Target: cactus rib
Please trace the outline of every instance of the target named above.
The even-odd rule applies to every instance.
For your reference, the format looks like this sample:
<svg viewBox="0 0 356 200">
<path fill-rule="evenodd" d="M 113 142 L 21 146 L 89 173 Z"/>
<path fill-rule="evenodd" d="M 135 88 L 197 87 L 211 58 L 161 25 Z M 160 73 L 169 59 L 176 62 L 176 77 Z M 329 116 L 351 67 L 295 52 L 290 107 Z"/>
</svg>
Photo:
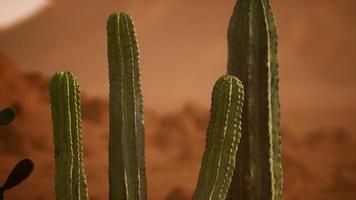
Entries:
<svg viewBox="0 0 356 200">
<path fill-rule="evenodd" d="M 241 122 L 241 118 L 243 103 L 243 87 L 240 81 L 235 76 L 225 75 L 220 78 L 216 83 L 213 90 L 212 96 L 211 115 L 206 137 L 206 145 L 198 182 L 193 198 L 193 200 L 205 200 L 209 199 L 218 200 L 224 200 L 229 187 L 235 165 L 236 152 L 240 141 Z"/>
<path fill-rule="evenodd" d="M 55 181 L 56 199 L 63 199 L 84 200 L 88 199 L 86 181 L 83 164 L 81 123 L 80 104 L 80 96 L 79 85 L 77 80 L 71 72 L 65 72 L 59 71 L 52 78 L 50 88 L 50 97 L 52 112 L 53 135 L 55 147 L 55 166 L 56 168 Z"/>
<path fill-rule="evenodd" d="M 237 155 L 237 165 L 229 192 L 228 199 L 252 199 L 256 200 L 265 199 L 280 199 L 282 179 L 282 171 L 280 160 L 279 108 L 278 85 L 277 42 L 277 32 L 270 5 L 268 0 L 238 0 L 231 18 L 228 33 L 228 74 L 234 75 L 240 78 L 245 87 L 245 106 L 243 110 L 242 123 L 242 136 L 240 146 Z"/>
<path fill-rule="evenodd" d="M 110 16 L 107 22 L 107 39 L 109 68 L 110 90 L 109 104 L 110 110 L 110 132 L 109 155 L 109 195 L 111 200 L 124 199 L 147 199 L 144 159 L 144 129 L 143 100 L 140 82 L 139 50 L 131 17 L 125 13 L 115 13 Z"/>
</svg>

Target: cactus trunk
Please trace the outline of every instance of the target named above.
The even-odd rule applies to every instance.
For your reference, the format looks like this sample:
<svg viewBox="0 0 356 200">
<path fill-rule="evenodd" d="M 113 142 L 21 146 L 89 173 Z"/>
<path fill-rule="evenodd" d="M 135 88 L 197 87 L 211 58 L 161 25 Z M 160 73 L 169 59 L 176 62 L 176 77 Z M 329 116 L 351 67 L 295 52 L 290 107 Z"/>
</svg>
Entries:
<svg viewBox="0 0 356 200">
<path fill-rule="evenodd" d="M 110 108 L 110 131 L 109 154 L 109 196 L 110 200 L 145 200 L 147 197 L 144 158 L 144 129 L 143 100 L 140 82 L 139 52 L 133 24 L 131 17 L 125 13 L 117 13 L 110 16 L 107 23 L 107 39 L 109 68 L 110 90 L 109 106 Z"/>
<path fill-rule="evenodd" d="M 213 91 L 212 96 L 211 115 L 208 129 L 206 137 L 206 145 L 198 182 L 195 192 L 193 196 L 193 200 L 205 200 L 209 199 L 218 200 L 224 200 L 227 193 L 235 166 L 235 158 L 241 134 L 241 118 L 244 94 L 243 93 L 243 87 L 240 81 L 234 76 L 225 75 L 218 80 L 215 85 Z"/>
<path fill-rule="evenodd" d="M 80 102 L 80 97 L 79 84 L 73 74 L 69 72 L 58 72 L 52 77 L 50 88 L 50 98 L 52 107 L 52 114 L 53 134 L 55 149 L 55 167 L 56 171 L 55 176 L 55 181 L 56 199 L 86 200 L 88 198 L 85 174 L 84 173 L 82 147 L 81 119 Z"/>
<path fill-rule="evenodd" d="M 231 19 L 228 32 L 228 74 L 234 75 L 240 78 L 245 88 L 245 104 L 242 117 L 242 134 L 240 146 L 237 155 L 237 164 L 227 199 L 242 200 L 277 200 L 281 199 L 282 172 L 280 150 L 280 136 L 279 127 L 280 123 L 279 110 L 278 81 L 277 44 L 277 34 L 276 27 L 270 5 L 268 0 L 238 0 Z"/>
</svg>

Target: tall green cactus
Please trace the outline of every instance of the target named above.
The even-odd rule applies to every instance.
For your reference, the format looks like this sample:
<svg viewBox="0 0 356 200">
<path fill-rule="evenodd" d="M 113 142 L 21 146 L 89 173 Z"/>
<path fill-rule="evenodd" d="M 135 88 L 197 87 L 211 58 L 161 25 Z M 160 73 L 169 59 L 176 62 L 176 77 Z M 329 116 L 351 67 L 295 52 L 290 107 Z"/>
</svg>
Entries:
<svg viewBox="0 0 356 200">
<path fill-rule="evenodd" d="M 270 5 L 268 0 L 239 0 L 236 6 L 230 22 L 228 37 L 228 75 L 222 76 L 215 84 L 212 95 L 211 116 L 207 133 L 205 151 L 198 181 L 193 200 L 204 200 L 208 199 L 217 200 L 231 199 L 238 200 L 255 200 L 268 199 L 279 200 L 281 196 L 282 174 L 280 151 L 277 45 L 277 32 Z M 110 110 L 109 173 L 109 200 L 147 200 L 147 195 L 144 158 L 144 125 L 143 102 L 140 80 L 140 74 L 139 51 L 132 19 L 127 13 L 115 13 L 110 16 L 107 22 L 107 36 L 110 90 L 109 106 Z M 79 84 L 70 72 L 57 72 L 52 79 L 50 91 L 51 95 L 53 128 L 54 134 L 56 165 L 56 193 L 57 199 L 88 199 L 87 194 L 82 155 L 82 142 L 80 123 L 80 107 Z"/>
<path fill-rule="evenodd" d="M 56 198 L 59 200 L 63 199 L 80 200 L 87 200 L 88 198 L 86 179 L 84 172 L 83 161 L 83 154 L 81 126 L 81 119 L 80 98 L 79 83 L 72 73 L 60 71 L 53 76 L 50 86 L 50 97 L 52 113 L 53 134 L 55 149 L 55 169 L 56 167 L 55 182 Z"/>
<path fill-rule="evenodd" d="M 147 198 L 144 158 L 144 124 L 143 99 L 140 82 L 140 74 L 139 51 L 132 19 L 127 13 L 115 13 L 110 16 L 107 22 L 107 38 L 110 86 L 110 96 L 109 100 L 110 114 L 110 131 L 109 154 L 109 194 L 110 200 L 128 199 L 129 200 L 143 200 Z"/>
<path fill-rule="evenodd" d="M 212 95 L 211 115 L 206 137 L 206 145 L 198 182 L 195 192 L 193 196 L 193 200 L 201 200 L 212 199 L 221 200 L 225 199 L 231 180 L 235 164 L 236 153 L 241 135 L 241 118 L 244 96 L 242 83 L 235 76 L 225 75 L 220 78 L 215 84 Z"/>
<path fill-rule="evenodd" d="M 282 175 L 280 148 L 280 134 L 279 130 L 280 123 L 278 85 L 277 40 L 277 31 L 270 4 L 268 0 L 238 0 L 231 18 L 228 33 L 228 73 L 239 77 L 243 83 L 245 88 L 245 106 L 243 110 L 242 123 L 242 136 L 240 146 L 237 155 L 237 165 L 229 192 L 228 199 L 240 200 L 246 200 L 250 199 L 259 200 L 270 199 L 277 200 L 281 199 Z"/>
</svg>

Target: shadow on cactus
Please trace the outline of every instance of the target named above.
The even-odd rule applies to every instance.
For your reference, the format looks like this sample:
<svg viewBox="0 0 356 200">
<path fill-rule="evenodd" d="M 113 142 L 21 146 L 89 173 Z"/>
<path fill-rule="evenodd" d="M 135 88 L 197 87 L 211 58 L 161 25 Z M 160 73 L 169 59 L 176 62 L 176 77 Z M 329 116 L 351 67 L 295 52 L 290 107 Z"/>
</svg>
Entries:
<svg viewBox="0 0 356 200">
<path fill-rule="evenodd" d="M 34 166 L 33 162 L 29 159 L 24 159 L 19 162 L 16 165 L 12 170 L 9 175 L 5 182 L 0 188 L 0 200 L 4 200 L 4 192 L 14 187 L 19 184 L 23 181 L 30 176 L 33 170 Z M 13 121 L 15 118 L 15 112 L 10 108 L 4 108 L 0 113 L 0 125 L 6 125 Z"/>
<path fill-rule="evenodd" d="M 280 199 L 282 179 L 280 160 L 279 112 L 277 50 L 277 35 L 273 17 L 268 0 L 239 0 L 236 6 L 230 22 L 228 37 L 228 73 L 217 80 L 213 89 L 209 124 L 206 136 L 206 144 L 198 181 L 193 197 L 194 200 L 255 199 Z M 110 131 L 109 136 L 109 200 L 147 200 L 147 191 L 144 156 L 144 119 L 143 98 L 140 80 L 140 69 L 139 50 L 132 18 L 127 13 L 115 13 L 110 16 L 107 22 L 107 36 L 109 81 L 110 85 L 109 104 Z M 55 187 L 57 199 L 88 199 L 86 181 L 83 164 L 80 100 L 79 83 L 72 73 L 60 71 L 52 77 L 50 89 L 50 99 L 52 108 L 53 135 L 55 147 L 55 160 L 56 168 Z"/>
</svg>

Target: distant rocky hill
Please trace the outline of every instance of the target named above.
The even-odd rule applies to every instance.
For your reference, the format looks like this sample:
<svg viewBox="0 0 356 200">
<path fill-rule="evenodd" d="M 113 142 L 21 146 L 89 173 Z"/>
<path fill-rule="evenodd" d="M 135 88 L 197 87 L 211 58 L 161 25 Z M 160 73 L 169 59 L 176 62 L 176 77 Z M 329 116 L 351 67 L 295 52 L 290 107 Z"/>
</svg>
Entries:
<svg viewBox="0 0 356 200">
<path fill-rule="evenodd" d="M 42 76 L 40 72 L 28 73 L 22 73 L 16 70 L 13 63 L 3 55 L 0 55 L 0 108 L 11 106 L 16 110 L 17 116 L 15 121 L 8 126 L 0 127 L 0 183 L 4 180 L 12 167 L 20 158 L 29 157 L 35 161 L 35 170 L 32 176 L 22 184 L 7 193 L 7 199 L 16 199 L 43 200 L 54 199 L 54 166 L 52 137 L 50 121 L 50 112 L 48 100 L 48 84 L 49 78 Z M 202 155 L 205 135 L 209 114 L 209 110 L 194 103 L 187 103 L 183 108 L 171 113 L 161 114 L 149 109 L 145 110 L 146 140 L 146 158 L 149 198 L 155 200 L 182 200 L 189 199 L 196 183 Z M 352 200 L 356 199 L 356 141 L 353 135 L 342 129 L 320 129 L 308 134 L 295 134 L 283 129 L 283 146 L 284 184 L 283 199 L 288 200 L 306 199 L 310 200 L 325 199 L 333 199 Z M 108 105 L 107 100 L 82 95 L 83 127 L 85 164 L 91 200 L 107 199 L 108 189 L 107 183 Z"/>
</svg>

